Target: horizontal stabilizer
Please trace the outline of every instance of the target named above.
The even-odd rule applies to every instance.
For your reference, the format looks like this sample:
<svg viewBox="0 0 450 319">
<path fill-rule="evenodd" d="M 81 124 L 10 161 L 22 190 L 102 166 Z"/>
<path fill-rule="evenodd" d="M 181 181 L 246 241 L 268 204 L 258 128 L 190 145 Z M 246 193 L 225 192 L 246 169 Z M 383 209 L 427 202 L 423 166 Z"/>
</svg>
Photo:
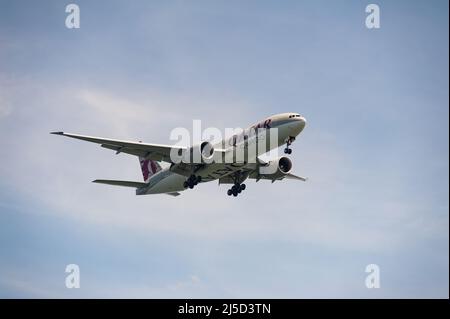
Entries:
<svg viewBox="0 0 450 319">
<path fill-rule="evenodd" d="M 127 181 L 115 180 L 104 180 L 98 179 L 93 181 L 95 183 L 105 184 L 110 185 L 119 186 L 136 188 L 140 188 L 148 186 L 148 184 L 140 182 Z"/>
</svg>

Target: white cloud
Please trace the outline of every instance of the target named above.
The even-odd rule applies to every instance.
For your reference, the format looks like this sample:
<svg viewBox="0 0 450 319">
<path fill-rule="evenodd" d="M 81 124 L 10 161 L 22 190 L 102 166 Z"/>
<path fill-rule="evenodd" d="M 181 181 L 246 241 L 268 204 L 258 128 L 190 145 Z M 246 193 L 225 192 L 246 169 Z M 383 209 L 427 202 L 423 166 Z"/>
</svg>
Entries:
<svg viewBox="0 0 450 319">
<path fill-rule="evenodd" d="M 1 76 L 1 72 L 0 74 L 0 120 L 10 115 L 13 110 L 12 101 L 12 97 L 16 93 L 12 89 L 11 83 L 6 78 Z"/>
<path fill-rule="evenodd" d="M 2 291 L 7 291 L 10 297 L 17 298 L 52 298 L 56 297 L 54 291 L 46 288 L 45 289 L 46 285 L 40 285 L 36 283 L 35 278 L 23 278 L 23 270 L 18 271 L 16 268 L 12 271 L 8 271 L 2 267 L 2 275 L 0 278 L 0 287 Z M 33 275 L 38 276 L 38 274 L 36 273 Z"/>
<path fill-rule="evenodd" d="M 184 290 L 190 290 L 194 288 L 195 288 L 195 286 L 200 284 L 201 282 L 198 276 L 196 275 L 190 275 L 189 278 L 183 281 L 179 281 L 174 284 L 170 284 L 168 287 L 169 290 L 177 291 Z"/>
<path fill-rule="evenodd" d="M 76 92 L 72 95 L 80 101 L 80 110 L 89 114 L 101 122 L 106 123 L 114 130 L 114 134 L 130 134 L 134 127 L 149 125 L 150 122 L 153 125 L 171 121 L 175 118 L 176 114 L 166 105 L 161 105 L 157 97 L 149 97 L 145 102 L 138 102 L 115 95 L 102 91 L 84 89 Z"/>
<path fill-rule="evenodd" d="M 1 95 L 0 97 L 0 120 L 5 117 L 9 115 L 11 113 L 12 109 L 11 105 L 6 101 L 5 100 Z"/>
</svg>

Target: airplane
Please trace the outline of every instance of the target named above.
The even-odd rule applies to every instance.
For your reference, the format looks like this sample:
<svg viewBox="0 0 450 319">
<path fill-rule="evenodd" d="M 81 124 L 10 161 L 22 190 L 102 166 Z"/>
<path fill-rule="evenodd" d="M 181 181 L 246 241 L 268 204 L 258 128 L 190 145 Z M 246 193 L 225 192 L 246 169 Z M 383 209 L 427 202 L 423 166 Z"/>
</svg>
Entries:
<svg viewBox="0 0 450 319">
<path fill-rule="evenodd" d="M 99 144 L 104 148 L 116 151 L 116 154 L 123 153 L 138 156 L 144 182 L 96 179 L 94 183 L 135 188 L 136 195 L 163 194 L 178 196 L 182 190 L 192 189 L 198 184 L 218 180 L 219 184 L 233 184 L 231 188 L 227 190 L 227 195 L 236 197 L 247 187 L 243 182 L 248 179 L 277 181 L 285 178 L 303 181 L 308 179 L 291 173 L 292 162 L 286 155 L 268 161 L 262 160 L 260 156 L 275 148 L 285 145 L 284 154 L 292 154 L 291 144 L 306 126 L 306 118 L 297 113 L 283 113 L 271 116 L 253 125 L 228 139 L 223 139 L 214 145 L 207 140 L 191 147 L 172 145 L 153 144 L 104 138 L 61 132 L 53 132 L 49 134 L 55 134 Z M 192 158 L 194 153 L 200 155 L 200 161 L 187 161 L 179 160 L 182 155 Z M 237 150 L 243 151 L 247 157 L 242 160 L 237 159 Z M 164 169 L 159 162 L 166 162 L 170 164 Z M 272 140 L 270 135 L 275 128 L 277 133 Z M 252 152 L 248 151 L 253 147 L 256 151 Z"/>
</svg>

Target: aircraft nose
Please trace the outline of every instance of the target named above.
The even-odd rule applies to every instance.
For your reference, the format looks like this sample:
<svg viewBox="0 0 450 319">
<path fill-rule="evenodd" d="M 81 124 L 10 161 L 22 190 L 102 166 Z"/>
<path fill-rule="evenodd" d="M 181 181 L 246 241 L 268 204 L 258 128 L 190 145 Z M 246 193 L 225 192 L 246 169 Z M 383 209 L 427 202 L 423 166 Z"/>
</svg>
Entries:
<svg viewBox="0 0 450 319">
<path fill-rule="evenodd" d="M 299 118 L 298 118 L 302 129 L 303 131 L 303 129 L 306 125 L 307 122 L 305 117 L 301 117 Z"/>
<path fill-rule="evenodd" d="M 290 131 L 290 135 L 293 136 L 297 136 L 305 127 L 307 122 L 305 118 L 301 116 L 302 117 L 296 117 L 294 121 L 289 125 Z"/>
</svg>

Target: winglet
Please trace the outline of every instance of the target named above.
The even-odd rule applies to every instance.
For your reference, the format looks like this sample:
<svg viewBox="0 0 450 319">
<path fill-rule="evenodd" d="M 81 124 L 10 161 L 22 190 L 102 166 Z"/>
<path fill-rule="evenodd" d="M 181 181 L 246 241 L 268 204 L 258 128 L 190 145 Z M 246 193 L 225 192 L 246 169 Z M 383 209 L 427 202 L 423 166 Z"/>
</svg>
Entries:
<svg viewBox="0 0 450 319">
<path fill-rule="evenodd" d="M 50 132 L 50 134 L 60 135 L 64 135 L 64 132 L 60 131 L 56 131 L 54 132 Z"/>
</svg>

